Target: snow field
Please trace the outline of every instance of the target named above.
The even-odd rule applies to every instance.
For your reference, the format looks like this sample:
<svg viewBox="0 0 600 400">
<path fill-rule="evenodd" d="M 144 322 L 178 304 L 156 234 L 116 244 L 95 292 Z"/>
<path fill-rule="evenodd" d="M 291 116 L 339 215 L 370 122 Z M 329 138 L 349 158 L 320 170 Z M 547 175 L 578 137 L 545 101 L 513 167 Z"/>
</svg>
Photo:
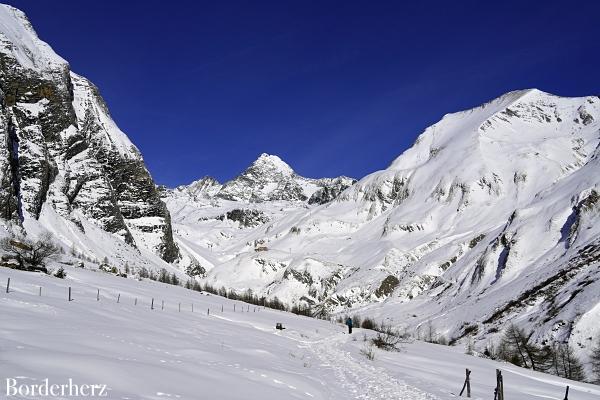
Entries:
<svg viewBox="0 0 600 400">
<path fill-rule="evenodd" d="M 462 349 L 419 343 L 408 344 L 399 352 L 392 353 L 376 350 L 375 361 L 369 361 L 359 352 L 365 345 L 362 335 L 374 333 L 357 329 L 351 338 L 343 326 L 274 310 L 257 308 L 229 300 L 151 281 L 140 282 L 88 270 L 68 268 L 66 280 L 1 268 L 0 275 L 3 290 L 7 279 L 11 276 L 11 292 L 0 292 L 0 379 L 19 377 L 19 383 L 42 382 L 45 378 L 54 383 L 66 383 L 70 377 L 75 383 L 108 384 L 110 399 L 372 399 L 450 399 L 460 390 L 466 367 L 472 370 L 474 398 L 492 398 L 496 367 L 504 371 L 507 399 L 555 398 L 561 399 L 567 384 L 571 385 L 571 399 L 598 399 L 599 387 L 574 382 L 462 354 Z M 275 322 L 282 322 L 286 329 L 281 331 L 274 330 Z M 67 302 L 68 286 L 72 288 L 73 301 Z M 150 301 L 154 297 L 155 310 L 150 310 Z M 95 300 L 99 288 L 101 300 Z"/>
</svg>

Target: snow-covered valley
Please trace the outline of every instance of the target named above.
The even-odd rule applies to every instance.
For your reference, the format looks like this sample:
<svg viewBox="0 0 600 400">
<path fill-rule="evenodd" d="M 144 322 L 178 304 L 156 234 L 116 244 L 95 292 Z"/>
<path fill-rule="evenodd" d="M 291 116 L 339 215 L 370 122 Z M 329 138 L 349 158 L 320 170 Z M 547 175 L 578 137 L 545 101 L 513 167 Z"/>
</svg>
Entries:
<svg viewBox="0 0 600 400">
<path fill-rule="evenodd" d="M 37 35 L 25 14 L 10 6 L 0 5 L 0 286 L 11 279 L 11 290 L 0 294 L 0 378 L 13 377 L 23 383 L 49 381 L 108 384 L 112 399 L 202 398 L 445 399 L 457 396 L 467 367 L 473 371 L 473 398 L 492 398 L 497 367 L 505 373 L 506 399 L 561 398 L 568 384 L 574 399 L 599 398 L 599 388 L 464 354 L 467 345 L 480 354 L 491 344 L 497 346 L 509 326 L 522 327 L 535 345 L 568 344 L 591 380 L 590 353 L 600 337 L 600 96 L 561 97 L 535 89 L 512 91 L 474 108 L 444 115 L 386 168 L 363 177 L 303 177 L 277 155 L 262 154 L 235 178 L 222 183 L 208 176 L 174 189 L 156 185 L 140 152 L 113 120 L 98 88 L 78 74 Z M 374 331 L 357 329 L 351 337 L 332 319 L 348 315 L 383 323 L 421 339 L 429 332 L 430 341 L 450 342 L 450 348 L 413 340 L 396 353 L 375 349 L 374 361 L 363 354 Z M 283 302 L 288 308 L 300 307 L 322 320 L 266 309 L 187 289 L 185 285 Z M 22 255 L 46 243 L 52 255 L 32 261 Z M 67 272 L 64 280 L 55 277 L 61 267 Z M 284 323 L 284 331 L 274 330 L 275 323 Z M 75 301 L 66 301 L 69 286 Z"/>
<path fill-rule="evenodd" d="M 120 278 L 92 270 L 68 268 L 68 277 L 63 280 L 44 275 L 0 269 L 0 281 L 4 284 L 11 277 L 11 291 L 0 295 L 2 317 L 0 351 L 0 377 L 16 379 L 22 385 L 41 384 L 46 377 L 51 384 L 65 384 L 70 377 L 74 383 L 107 385 L 110 399 L 237 399 L 246 398 L 277 399 L 446 399 L 455 398 L 462 385 L 465 367 L 471 369 L 473 399 L 492 398 L 495 385 L 495 369 L 500 368 L 504 373 L 506 398 L 518 400 L 562 398 L 566 387 L 570 385 L 571 398 L 583 400 L 599 398 L 600 390 L 597 386 L 579 383 L 464 354 L 464 349 L 417 342 L 404 344 L 399 352 L 375 351 L 375 360 L 369 360 L 359 352 L 364 348 L 363 335 L 373 336 L 373 331 L 357 329 L 349 336 L 343 325 L 254 306 L 155 282 Z M 72 287 L 73 302 L 67 301 L 68 287 Z M 287 328 L 281 332 L 274 328 L 279 321 Z M 155 309 L 149 309 L 153 297 Z"/>
</svg>

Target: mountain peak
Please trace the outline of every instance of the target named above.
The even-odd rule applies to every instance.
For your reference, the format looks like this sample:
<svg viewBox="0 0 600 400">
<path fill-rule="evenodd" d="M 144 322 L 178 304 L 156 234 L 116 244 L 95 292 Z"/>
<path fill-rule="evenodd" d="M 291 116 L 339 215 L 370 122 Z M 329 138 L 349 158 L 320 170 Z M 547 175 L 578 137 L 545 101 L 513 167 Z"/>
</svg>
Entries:
<svg viewBox="0 0 600 400">
<path fill-rule="evenodd" d="M 285 162 L 279 157 L 275 155 L 271 155 L 266 153 L 262 153 L 252 164 L 250 168 L 258 168 L 263 169 L 265 168 L 271 171 L 278 171 L 287 175 L 295 174 L 294 173 L 293 169 Z"/>
</svg>

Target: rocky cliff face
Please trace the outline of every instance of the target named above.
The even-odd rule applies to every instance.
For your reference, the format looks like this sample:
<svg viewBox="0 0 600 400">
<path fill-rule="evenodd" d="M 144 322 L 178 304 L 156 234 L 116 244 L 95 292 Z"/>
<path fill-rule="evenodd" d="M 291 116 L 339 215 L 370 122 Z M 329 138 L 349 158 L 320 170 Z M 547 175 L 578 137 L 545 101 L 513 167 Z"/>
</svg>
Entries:
<svg viewBox="0 0 600 400">
<path fill-rule="evenodd" d="M 154 251 L 167 261 L 178 259 L 178 249 L 173 240 L 169 213 L 160 196 L 139 152 L 111 119 L 107 108 L 96 87 L 84 78 L 71 72 L 68 63 L 54 53 L 50 47 L 39 39 L 23 13 L 9 6 L 1 5 L 0 10 L 0 152 L 0 216 L 20 225 L 28 219 L 39 219 L 44 207 L 52 207 L 59 215 L 69 220 L 79 229 L 84 229 L 80 219 L 85 218 L 103 229 L 116 235 L 132 246 L 144 246 Z"/>
</svg>

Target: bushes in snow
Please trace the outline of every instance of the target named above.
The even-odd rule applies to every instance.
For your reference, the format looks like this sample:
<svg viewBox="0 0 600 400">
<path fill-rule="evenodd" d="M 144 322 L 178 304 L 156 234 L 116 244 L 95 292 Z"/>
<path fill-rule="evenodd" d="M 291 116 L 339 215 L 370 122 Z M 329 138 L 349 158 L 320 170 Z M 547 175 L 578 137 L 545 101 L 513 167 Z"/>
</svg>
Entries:
<svg viewBox="0 0 600 400">
<path fill-rule="evenodd" d="M 48 272 L 45 266 L 45 262 L 49 259 L 60 253 L 60 247 L 54 243 L 53 236 L 47 232 L 41 235 L 37 240 L 33 240 L 23 237 L 7 237 L 0 240 L 0 248 L 5 254 L 4 258 L 16 260 L 16 269 Z"/>
<path fill-rule="evenodd" d="M 360 348 L 360 353 L 364 355 L 367 359 L 371 360 L 371 361 L 375 359 L 375 349 L 373 344 L 365 344 L 363 348 L 361 350 Z"/>
<path fill-rule="evenodd" d="M 62 279 L 66 278 L 67 274 L 64 269 L 65 268 L 61 267 L 53 273 L 53 277 L 54 276 L 58 278 Z"/>
<path fill-rule="evenodd" d="M 367 317 L 362 320 L 362 322 L 360 326 L 361 328 L 366 329 L 375 330 L 377 326 L 376 322 L 372 319 Z"/>
<path fill-rule="evenodd" d="M 394 351 L 398 350 L 401 343 L 405 343 L 409 340 L 409 336 L 405 333 L 400 331 L 400 330 L 389 325 L 382 324 L 379 328 L 375 337 L 371 339 L 371 343 L 377 347 L 384 350 L 390 351 Z"/>
</svg>

